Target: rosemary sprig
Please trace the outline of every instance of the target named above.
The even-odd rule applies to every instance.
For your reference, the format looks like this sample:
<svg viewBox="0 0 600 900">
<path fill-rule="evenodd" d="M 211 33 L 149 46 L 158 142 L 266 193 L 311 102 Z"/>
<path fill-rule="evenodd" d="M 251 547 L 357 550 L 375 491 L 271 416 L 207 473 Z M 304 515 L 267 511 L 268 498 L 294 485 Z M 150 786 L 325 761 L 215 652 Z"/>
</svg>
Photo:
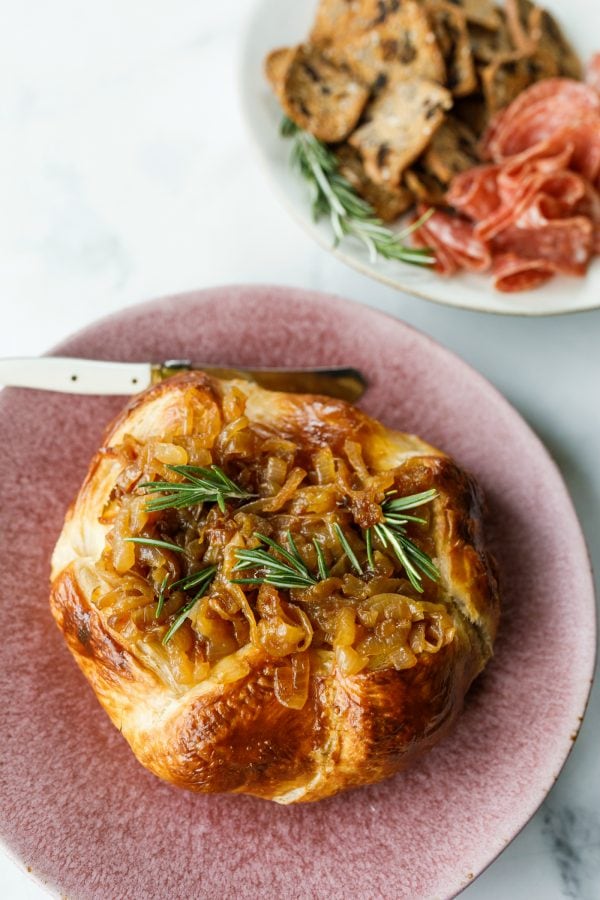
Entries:
<svg viewBox="0 0 600 900">
<path fill-rule="evenodd" d="M 363 575 L 364 573 L 362 568 L 357 558 L 344 533 L 338 523 L 334 523 L 334 530 L 345 554 L 348 558 L 352 566 L 358 575 Z"/>
<path fill-rule="evenodd" d="M 435 489 L 427 491 L 399 498 L 389 497 L 382 505 L 384 521 L 365 531 L 369 564 L 373 569 L 372 554 L 372 538 L 373 532 L 385 549 L 389 546 L 405 570 L 410 583 L 419 593 L 423 592 L 422 580 L 423 574 L 434 581 L 439 581 L 440 573 L 430 557 L 425 553 L 407 536 L 405 527 L 408 521 L 426 525 L 426 519 L 405 512 L 435 500 L 438 495 Z"/>
<path fill-rule="evenodd" d="M 265 584 L 284 589 L 295 589 L 307 588 L 317 584 L 318 580 L 309 571 L 297 548 L 290 532 L 286 534 L 289 550 L 273 540 L 259 533 L 255 533 L 255 537 L 278 554 L 278 557 L 261 548 L 249 550 L 243 549 L 237 549 L 236 556 L 238 561 L 233 570 L 242 572 L 251 569 L 258 569 L 260 574 L 256 573 L 251 577 L 241 578 L 232 580 L 235 584 L 260 585 Z"/>
<path fill-rule="evenodd" d="M 280 127 L 281 136 L 293 138 L 292 163 L 311 186 L 313 195 L 312 212 L 315 221 L 326 215 L 330 218 L 336 245 L 346 236 L 351 236 L 359 240 L 367 247 L 372 262 L 376 261 L 378 256 L 415 265 L 425 266 L 434 264 L 435 258 L 430 250 L 410 247 L 403 243 L 406 237 L 419 228 L 431 215 L 430 210 L 415 223 L 400 232 L 394 232 L 377 217 L 372 206 L 358 195 L 348 180 L 340 174 L 337 158 L 326 145 L 308 132 L 301 129 L 285 116 Z"/>
<path fill-rule="evenodd" d="M 213 465 L 206 467 L 183 465 L 168 465 L 167 469 L 183 476 L 186 480 L 182 482 L 154 481 L 140 483 L 139 488 L 149 493 L 159 493 L 164 495 L 149 501 L 146 508 L 150 511 L 158 511 L 173 508 L 186 508 L 206 502 L 217 503 L 222 512 L 225 512 L 225 499 L 245 500 L 254 496 L 241 488 L 226 475 L 220 467 Z"/>
<path fill-rule="evenodd" d="M 180 586 L 185 590 L 195 587 L 201 588 L 194 597 L 184 604 L 178 612 L 177 617 L 172 624 L 162 639 L 163 646 L 167 644 L 176 632 L 183 624 L 188 614 L 196 604 L 206 593 L 206 591 L 215 576 L 217 569 L 217 565 L 211 565 L 192 576 L 180 580 L 171 585 L 170 590 L 172 591 L 176 586 Z"/>
</svg>

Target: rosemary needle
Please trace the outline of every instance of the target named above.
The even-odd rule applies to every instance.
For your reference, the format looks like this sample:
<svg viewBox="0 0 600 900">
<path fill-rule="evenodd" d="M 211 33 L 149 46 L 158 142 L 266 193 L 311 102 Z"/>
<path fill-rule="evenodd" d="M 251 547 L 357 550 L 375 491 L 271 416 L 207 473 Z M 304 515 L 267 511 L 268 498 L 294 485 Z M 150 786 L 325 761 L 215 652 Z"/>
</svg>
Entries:
<svg viewBox="0 0 600 900">
<path fill-rule="evenodd" d="M 151 546 L 159 548 L 166 549 L 181 553 L 185 552 L 181 546 L 167 541 L 156 539 L 140 537 L 127 537 L 124 541 L 144 545 Z"/>
<path fill-rule="evenodd" d="M 338 523 L 334 523 L 334 529 L 344 552 L 358 575 L 363 575 L 364 573 L 362 568 L 344 533 Z"/>
<path fill-rule="evenodd" d="M 155 618 L 159 618 L 162 612 L 164 606 L 165 596 L 166 586 L 167 588 L 168 575 L 165 575 L 159 589 L 157 600 L 157 606 L 155 612 Z"/>
<path fill-rule="evenodd" d="M 416 222 L 400 232 L 395 232 L 389 228 L 376 215 L 372 206 L 358 195 L 348 180 L 340 174 L 337 158 L 327 146 L 308 132 L 301 129 L 285 116 L 279 129 L 283 137 L 293 138 L 292 163 L 311 186 L 313 194 L 312 210 L 315 221 L 324 216 L 330 217 L 336 245 L 346 236 L 355 237 L 367 247 L 372 263 L 379 257 L 422 266 L 432 265 L 436 259 L 430 250 L 410 247 L 403 243 L 406 237 L 419 228 L 432 214 L 433 210 L 429 211 Z"/>
<path fill-rule="evenodd" d="M 373 554 L 372 541 L 372 531 L 369 527 L 365 532 L 365 538 L 367 559 L 369 568 L 373 573 L 375 570 L 375 566 Z"/>
<path fill-rule="evenodd" d="M 313 541 L 317 557 L 318 570 L 320 579 L 324 580 L 330 577 L 329 570 L 327 566 L 323 550 L 319 541 L 314 536 Z"/>
</svg>

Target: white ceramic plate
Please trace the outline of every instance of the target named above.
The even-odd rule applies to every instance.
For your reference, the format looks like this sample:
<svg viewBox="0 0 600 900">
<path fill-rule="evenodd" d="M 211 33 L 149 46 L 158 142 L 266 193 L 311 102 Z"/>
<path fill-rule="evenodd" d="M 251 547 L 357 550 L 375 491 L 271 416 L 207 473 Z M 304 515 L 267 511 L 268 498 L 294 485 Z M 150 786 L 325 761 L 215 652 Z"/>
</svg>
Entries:
<svg viewBox="0 0 600 900">
<path fill-rule="evenodd" d="M 308 35 L 318 0 L 258 0 L 245 30 L 241 60 L 241 84 L 242 102 L 249 129 L 274 186 L 291 213 L 319 243 L 342 260 L 360 271 L 397 289 L 446 305 L 499 314 L 536 315 L 555 315 L 600 307 L 600 259 L 596 260 L 585 278 L 558 277 L 539 290 L 510 295 L 494 291 L 489 276 L 467 273 L 447 279 L 429 270 L 418 269 L 401 263 L 382 260 L 372 263 L 364 247 L 348 240 L 335 249 L 328 221 L 312 222 L 307 184 L 289 166 L 290 143 L 279 136 L 280 109 L 263 75 L 263 59 L 272 48 L 299 43 Z M 596 0 L 544 0 L 544 5 L 556 15 L 565 32 L 585 61 L 600 48 L 600 3 Z"/>
</svg>

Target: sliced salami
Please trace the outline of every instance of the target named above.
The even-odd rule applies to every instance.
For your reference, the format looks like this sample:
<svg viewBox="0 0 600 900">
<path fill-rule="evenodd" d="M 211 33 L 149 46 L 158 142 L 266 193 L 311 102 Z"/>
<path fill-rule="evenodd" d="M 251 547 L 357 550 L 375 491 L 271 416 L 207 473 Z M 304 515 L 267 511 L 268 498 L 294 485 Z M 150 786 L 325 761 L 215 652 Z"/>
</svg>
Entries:
<svg viewBox="0 0 600 900">
<path fill-rule="evenodd" d="M 454 178 L 447 194 L 447 200 L 450 205 L 474 221 L 480 221 L 487 218 L 497 211 L 501 204 L 501 199 L 498 184 L 498 177 L 500 170 L 500 165 L 484 165 L 468 170 Z"/>
<path fill-rule="evenodd" d="M 473 224 L 464 217 L 441 210 L 437 210 L 428 220 L 423 227 L 434 248 L 442 247 L 457 269 L 463 269 L 480 272 L 488 269 L 491 263 L 491 256 L 488 246 L 476 236 Z"/>
<path fill-rule="evenodd" d="M 547 126 L 546 136 L 576 119 L 587 114 L 600 115 L 600 95 L 588 85 L 570 79 L 558 78 L 550 78 L 539 82 L 526 89 L 504 110 L 493 119 L 482 141 L 481 151 L 484 158 L 497 161 L 522 150 L 545 138 L 540 135 L 545 122 Z M 522 127 L 531 119 L 530 143 L 510 151 L 511 135 L 515 128 Z M 536 132 L 534 137 L 534 121 Z"/>
<path fill-rule="evenodd" d="M 513 293 L 536 289 L 549 281 L 556 272 L 550 264 L 539 261 L 525 259 L 510 253 L 496 256 L 493 263 L 494 286 L 496 290 L 506 293 Z"/>
<path fill-rule="evenodd" d="M 528 291 L 544 284 L 557 273 L 584 276 L 593 256 L 600 253 L 600 95 L 591 85 L 600 86 L 600 54 L 588 68 L 588 85 L 565 78 L 549 78 L 524 91 L 517 99 L 493 118 L 483 139 L 480 153 L 490 161 L 458 174 L 450 183 L 446 196 L 449 211 L 437 210 L 420 230 L 417 240 L 436 251 L 440 271 L 449 274 L 458 270 L 493 271 L 495 289 L 505 292 Z"/>
<path fill-rule="evenodd" d="M 589 219 L 582 217 L 571 219 L 550 221 L 545 226 L 534 228 L 524 228 L 514 225 L 508 227 L 494 239 L 492 246 L 495 255 L 511 254 L 525 260 L 533 261 L 551 266 L 554 272 L 578 276 L 585 274 L 592 254 L 593 246 L 593 226 Z"/>
<path fill-rule="evenodd" d="M 437 236 L 428 230 L 428 222 L 418 228 L 412 235 L 412 240 L 415 246 L 429 249 L 434 251 L 436 258 L 435 268 L 441 275 L 450 276 L 459 271 L 461 267 L 454 259 L 443 242 L 438 240 Z M 419 219 L 415 216 L 412 223 L 413 225 Z"/>
</svg>

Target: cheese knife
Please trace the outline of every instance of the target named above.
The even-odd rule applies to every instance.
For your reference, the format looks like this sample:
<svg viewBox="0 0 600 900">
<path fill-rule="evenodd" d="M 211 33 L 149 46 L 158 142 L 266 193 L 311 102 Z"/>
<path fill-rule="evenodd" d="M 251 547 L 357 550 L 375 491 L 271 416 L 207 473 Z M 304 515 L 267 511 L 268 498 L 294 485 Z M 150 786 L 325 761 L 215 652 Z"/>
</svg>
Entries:
<svg viewBox="0 0 600 900">
<path fill-rule="evenodd" d="M 0 359 L 0 385 L 90 395 L 133 395 L 167 378 L 183 372 L 202 371 L 212 376 L 224 379 L 239 378 L 253 382 L 266 389 L 297 393 L 317 393 L 354 402 L 361 397 L 368 384 L 360 371 L 349 367 L 287 369 L 283 368 L 233 368 L 222 366 L 195 364 L 188 360 L 169 360 L 162 363 L 136 362 L 115 362 L 50 356 L 46 357 Z"/>
</svg>

